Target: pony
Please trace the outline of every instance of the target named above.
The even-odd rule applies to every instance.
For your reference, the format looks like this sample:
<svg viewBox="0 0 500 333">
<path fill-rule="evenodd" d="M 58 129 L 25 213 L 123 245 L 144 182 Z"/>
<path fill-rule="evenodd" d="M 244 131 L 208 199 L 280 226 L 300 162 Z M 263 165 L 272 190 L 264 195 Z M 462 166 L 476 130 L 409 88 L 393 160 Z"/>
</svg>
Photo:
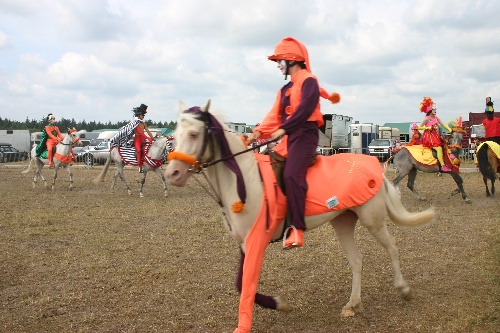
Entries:
<svg viewBox="0 0 500 333">
<path fill-rule="evenodd" d="M 55 190 L 55 182 L 57 178 L 57 172 L 60 167 L 65 168 L 69 175 L 69 189 L 73 190 L 73 174 L 70 167 L 72 163 L 73 159 L 72 147 L 76 145 L 81 146 L 82 144 L 75 128 L 68 128 L 67 133 L 62 141 L 56 145 L 54 157 L 54 164 L 53 179 L 51 183 L 51 189 Z M 36 157 L 36 145 L 33 145 L 30 156 L 30 162 L 27 169 L 22 172 L 22 174 L 28 173 L 31 169 L 32 165 L 37 167 L 34 172 L 33 185 L 34 189 L 36 185 L 39 177 L 43 180 L 45 188 L 47 186 L 47 182 L 41 171 L 44 165 L 49 164 L 48 160 L 43 153 L 42 157 Z"/>
<path fill-rule="evenodd" d="M 393 181 L 393 184 L 397 187 L 400 181 L 408 175 L 407 186 L 420 200 L 426 200 L 426 198 L 417 192 L 414 185 L 418 170 L 427 173 L 436 173 L 440 174 L 440 170 L 438 162 L 434 158 L 432 164 L 424 164 L 417 160 L 408 147 L 403 147 L 386 162 L 386 166 L 392 159 L 393 165 L 397 170 L 398 174 Z M 450 137 L 447 140 L 447 144 L 450 149 L 452 154 L 458 159 L 461 151 L 461 145 L 463 138 L 463 136 L 466 131 L 460 127 L 453 127 Z M 452 192 L 452 196 L 461 192 L 462 197 L 465 202 L 470 204 L 471 202 L 464 190 L 462 177 L 458 173 L 452 170 L 448 172 L 455 182 L 458 188 Z M 431 157 L 433 153 L 432 148 L 427 148 L 420 146 L 414 146 L 414 148 L 419 147 L 418 151 L 421 155 L 426 151 Z"/>
<path fill-rule="evenodd" d="M 143 171 L 140 183 L 139 194 L 140 198 L 144 197 L 143 188 L 148 171 L 154 171 L 162 180 L 164 196 L 168 198 L 168 193 L 167 184 L 164 175 L 160 172 L 160 167 L 168 154 L 173 149 L 172 144 L 167 137 L 161 137 L 153 142 L 150 146 L 147 146 L 143 164 Z M 135 155 L 135 148 L 132 146 L 121 146 L 119 147 L 112 147 L 107 158 L 104 166 L 101 172 L 93 182 L 96 184 L 103 181 L 111 162 L 114 161 L 116 166 L 116 171 L 113 177 L 111 188 L 113 193 L 116 180 L 118 175 L 125 185 L 129 196 L 132 192 L 124 177 L 124 173 L 123 172 L 125 164 L 137 165 L 137 161 Z"/>
<path fill-rule="evenodd" d="M 232 237 L 240 244 L 240 265 L 236 285 L 241 294 L 239 307 L 238 326 L 234 332 L 251 332 L 254 303 L 266 308 L 281 311 L 291 310 L 288 304 L 281 296 L 272 297 L 257 292 L 258 281 L 266 249 L 271 241 L 282 239 L 285 224 L 286 204 L 283 193 L 276 184 L 276 178 L 269 182 L 262 179 L 260 165 L 267 170 L 271 167 L 268 155 L 253 153 L 254 147 L 247 148 L 246 140 L 239 134 L 230 131 L 209 111 L 210 101 L 204 106 L 185 110 L 184 103 L 180 103 L 181 110 L 174 135 L 176 142 L 176 150 L 170 154 L 165 173 L 168 182 L 175 186 L 185 186 L 188 179 L 193 173 L 198 172 L 205 176 L 214 197 L 223 210 L 223 224 Z M 376 169 L 373 173 L 378 180 L 378 187 L 370 180 L 365 188 L 373 190 L 372 196 L 360 204 L 309 216 L 306 205 L 306 225 L 308 231 L 329 222 L 337 234 L 352 271 L 352 289 L 350 299 L 341 312 L 341 317 L 351 317 L 362 310 L 361 290 L 362 256 L 355 243 L 354 232 L 357 220 L 373 235 L 389 254 L 393 270 L 393 283 L 404 299 L 411 298 L 411 291 L 401 272 L 398 250 L 388 231 L 385 220 L 387 215 L 396 225 L 414 227 L 427 225 L 433 221 L 435 215 L 433 207 L 421 212 L 410 213 L 405 209 L 395 188 L 385 177 L 379 162 L 375 157 L 359 154 L 340 154 L 328 156 L 317 156 L 315 165 L 309 168 L 308 178 L 316 164 L 327 163 L 335 158 L 342 159 L 350 169 L 344 174 L 337 175 L 336 183 L 326 183 L 327 175 L 322 172 L 315 175 L 321 182 L 315 186 L 309 184 L 308 194 L 322 188 L 342 188 L 343 193 L 350 195 L 353 191 L 355 196 L 365 194 L 351 189 L 350 184 L 341 184 L 348 172 L 360 178 L 371 169 Z M 329 202 L 334 206 L 343 200 L 333 196 Z M 370 168 L 363 167 L 364 162 L 370 162 Z M 328 176 L 335 176 L 337 172 L 331 171 Z"/>
<path fill-rule="evenodd" d="M 495 188 L 494 184 L 497 177 L 496 173 L 500 173 L 500 146 L 494 142 L 490 141 L 486 141 L 479 145 L 477 152 L 477 162 L 479 170 L 483 177 L 483 181 L 485 185 L 486 193 L 486 197 L 494 196 L 495 192 Z M 491 194 L 488 186 L 488 178 L 491 183 Z"/>
</svg>

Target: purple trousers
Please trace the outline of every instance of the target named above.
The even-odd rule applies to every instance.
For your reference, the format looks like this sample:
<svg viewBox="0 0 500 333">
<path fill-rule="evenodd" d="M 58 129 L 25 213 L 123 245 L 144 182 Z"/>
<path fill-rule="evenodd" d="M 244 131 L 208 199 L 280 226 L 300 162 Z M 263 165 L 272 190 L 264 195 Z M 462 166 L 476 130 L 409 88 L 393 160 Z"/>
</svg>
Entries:
<svg viewBox="0 0 500 333">
<path fill-rule="evenodd" d="M 308 188 L 306 180 L 306 174 L 309 167 L 316 152 L 319 140 L 318 128 L 315 125 L 315 128 L 310 128 L 295 132 L 288 135 L 288 143 L 287 147 L 288 153 L 283 173 L 283 179 L 286 191 L 288 210 L 290 217 L 290 224 L 299 229 L 305 230 L 305 203 L 306 193 Z"/>
</svg>

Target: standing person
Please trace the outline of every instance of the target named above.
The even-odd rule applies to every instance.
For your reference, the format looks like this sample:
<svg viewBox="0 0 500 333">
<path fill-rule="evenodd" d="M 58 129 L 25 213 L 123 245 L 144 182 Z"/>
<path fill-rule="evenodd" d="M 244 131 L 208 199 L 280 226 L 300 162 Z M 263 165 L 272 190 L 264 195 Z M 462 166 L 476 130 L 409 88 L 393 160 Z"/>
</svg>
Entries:
<svg viewBox="0 0 500 333">
<path fill-rule="evenodd" d="M 425 147 L 430 148 L 436 151 L 438 160 L 440 165 L 440 170 L 443 172 L 447 172 L 451 171 L 450 166 L 452 162 L 447 159 L 450 165 L 446 165 L 445 160 L 444 152 L 443 150 L 445 143 L 438 130 L 438 125 L 440 125 L 450 132 L 452 130 L 436 116 L 437 111 L 435 105 L 430 97 L 424 97 L 424 99 L 420 105 L 420 111 L 426 113 L 426 116 L 418 128 L 420 130 L 424 130 L 422 137 L 422 145 Z"/>
<path fill-rule="evenodd" d="M 55 146 L 65 138 L 60 132 L 59 128 L 55 124 L 56 118 L 51 112 L 47 117 L 48 125 L 46 125 L 42 131 L 41 139 L 35 150 L 37 157 L 41 157 L 42 153 L 47 149 L 47 158 L 49 162 L 49 168 L 54 168 L 53 155 Z"/>
<path fill-rule="evenodd" d="M 493 141 L 500 145 L 500 118 L 494 117 L 494 113 L 493 102 L 491 101 L 491 97 L 486 97 L 486 105 L 485 112 L 487 117 L 482 123 L 485 129 L 485 140 L 489 141 Z"/>
<path fill-rule="evenodd" d="M 134 146 L 136 151 L 137 161 L 140 173 L 143 173 L 142 165 L 143 163 L 143 150 L 146 143 L 154 140 L 153 136 L 144 120 L 148 106 L 143 104 L 138 107 L 134 107 L 132 111 L 134 114 L 134 119 L 120 129 L 116 135 L 111 140 L 112 147 L 124 145 L 134 136 Z M 149 136 L 149 138 L 145 133 L 146 131 Z"/>
<path fill-rule="evenodd" d="M 290 75 L 291 81 L 284 85 L 278 92 L 273 106 L 263 120 L 248 137 L 249 145 L 259 138 L 266 139 L 276 139 L 285 135 L 280 144 L 274 148 L 287 158 L 283 172 L 283 178 L 291 227 L 285 231 L 283 246 L 286 249 L 303 246 L 303 233 L 305 229 L 305 201 L 307 189 L 306 172 L 316 152 L 319 140 L 319 128 L 324 122 L 320 107 L 319 96 L 328 99 L 333 103 L 337 103 L 341 100 L 339 94 L 335 93 L 329 95 L 324 89 L 320 88 L 317 78 L 312 74 L 307 49 L 301 42 L 288 36 L 282 40 L 276 45 L 274 54 L 267 58 L 278 63 L 278 67 L 286 79 Z M 280 150 L 279 146 L 284 148 Z"/>
</svg>

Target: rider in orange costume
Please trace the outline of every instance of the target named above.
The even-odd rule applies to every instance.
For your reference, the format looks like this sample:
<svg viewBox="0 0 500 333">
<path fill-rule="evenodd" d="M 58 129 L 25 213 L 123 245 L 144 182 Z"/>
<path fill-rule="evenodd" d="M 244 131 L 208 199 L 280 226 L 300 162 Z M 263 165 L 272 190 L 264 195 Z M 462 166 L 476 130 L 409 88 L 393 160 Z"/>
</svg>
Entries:
<svg viewBox="0 0 500 333">
<path fill-rule="evenodd" d="M 312 74 L 307 49 L 301 42 L 288 36 L 278 43 L 275 48 L 274 54 L 268 57 L 269 60 L 276 61 L 286 80 L 289 74 L 292 80 L 279 90 L 274 104 L 260 125 L 255 127 L 254 132 L 247 137 L 249 144 L 260 138 L 276 139 L 286 134 L 280 145 L 276 146 L 274 150 L 284 155 L 278 148 L 286 145 L 287 162 L 283 171 L 283 178 L 287 194 L 288 209 L 290 216 L 291 233 L 285 232 L 284 248 L 289 249 L 303 246 L 303 235 L 305 228 L 305 199 L 307 190 L 306 173 L 316 151 L 319 139 L 318 129 L 324 122 L 320 107 L 319 96 L 328 99 L 333 103 L 337 103 L 341 100 L 338 93 L 329 94 L 322 88 L 320 88 L 317 78 Z"/>
<path fill-rule="evenodd" d="M 64 139 L 64 136 L 60 132 L 59 128 L 55 124 L 56 119 L 53 114 L 49 114 L 47 118 L 49 124 L 44 127 L 41 141 L 43 141 L 43 136 L 46 135 L 45 142 L 49 163 L 49 168 L 53 168 L 54 164 L 53 159 L 54 147 Z"/>
</svg>

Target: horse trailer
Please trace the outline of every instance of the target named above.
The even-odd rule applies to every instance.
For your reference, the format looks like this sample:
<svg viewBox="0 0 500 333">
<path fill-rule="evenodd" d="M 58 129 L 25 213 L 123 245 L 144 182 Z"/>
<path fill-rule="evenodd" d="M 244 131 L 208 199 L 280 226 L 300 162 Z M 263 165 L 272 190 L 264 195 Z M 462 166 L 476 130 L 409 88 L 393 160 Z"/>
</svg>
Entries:
<svg viewBox="0 0 500 333">
<path fill-rule="evenodd" d="M 368 146 L 372 140 L 377 138 L 379 130 L 379 125 L 375 125 L 370 123 L 361 124 L 361 123 L 350 124 L 351 148 L 351 152 L 361 154 L 369 154 Z"/>
</svg>

